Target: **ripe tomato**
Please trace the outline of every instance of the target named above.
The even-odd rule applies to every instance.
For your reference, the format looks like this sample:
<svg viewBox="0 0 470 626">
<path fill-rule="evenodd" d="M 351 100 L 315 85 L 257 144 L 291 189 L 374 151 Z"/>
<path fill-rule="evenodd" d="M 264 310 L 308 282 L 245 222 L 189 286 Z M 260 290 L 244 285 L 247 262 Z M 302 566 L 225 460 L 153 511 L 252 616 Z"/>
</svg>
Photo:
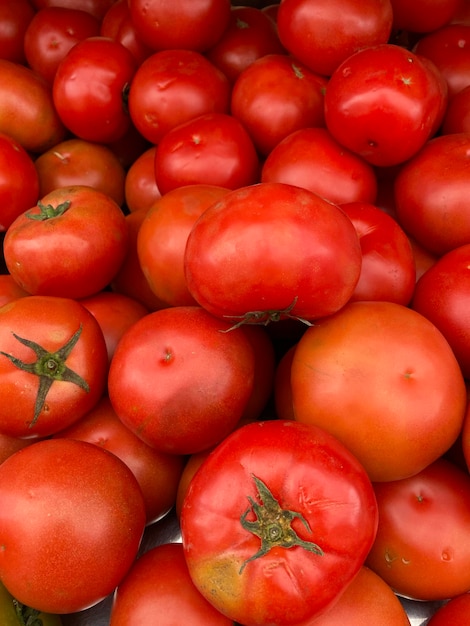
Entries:
<svg viewBox="0 0 470 626">
<path fill-rule="evenodd" d="M 134 624 L 157 623 L 161 626 L 171 626 L 178 623 L 184 622 L 193 626 L 232 626 L 233 622 L 215 609 L 198 591 L 191 580 L 185 560 L 182 545 L 178 543 L 165 543 L 149 550 L 139 558 L 118 587 L 114 596 L 110 619 L 110 626 L 128 626 Z"/>
<path fill-rule="evenodd" d="M 445 112 L 441 130 L 442 134 L 458 133 L 463 132 L 470 132 L 470 84 L 458 92 L 451 98 Z"/>
<path fill-rule="evenodd" d="M 410 3 L 405 0 L 390 0 L 393 11 L 393 26 L 396 31 L 400 29 L 414 33 L 429 33 L 437 30 L 444 26 L 451 21 L 459 8 L 461 0 L 420 0 Z"/>
<path fill-rule="evenodd" d="M 40 441 L 24 448 L 7 459 L 0 467 L 0 576 L 7 589 L 21 602 L 42 611 L 54 613 L 69 613 L 82 610 L 98 602 L 113 591 L 135 559 L 145 525 L 145 511 L 143 497 L 139 486 L 131 471 L 116 455 L 87 442 L 62 438 Z"/>
<path fill-rule="evenodd" d="M 470 545 L 468 541 L 468 530 L 470 522 L 470 476 L 449 461 L 438 459 L 413 476 L 403 480 L 380 483 L 374 486 L 379 510 L 379 523 L 376 539 L 366 561 L 367 565 L 377 573 L 399 594 L 419 600 L 443 600 L 463 593 L 470 588 L 470 573 L 467 565 L 470 554 Z"/>
<path fill-rule="evenodd" d="M 20 287 L 10 274 L 0 274 L 0 307 L 18 298 L 26 296 L 30 294 Z"/>
<path fill-rule="evenodd" d="M 325 95 L 325 116 L 326 126 L 337 141 L 374 165 L 389 166 L 404 162 L 418 152 L 430 137 L 442 119 L 447 95 L 443 90 L 443 85 L 434 72 L 417 55 L 397 45 L 384 44 L 362 49 L 349 57 L 336 69 L 329 80 Z"/>
<path fill-rule="evenodd" d="M 2 463 L 15 452 L 31 444 L 36 440 L 32 439 L 25 439 L 17 437 L 14 437 L 0 433 L 0 464 Z"/>
<path fill-rule="evenodd" d="M 185 252 L 185 274 L 188 289 L 197 302 L 214 315 L 238 325 L 246 322 L 264 324 L 284 317 L 299 318 L 310 321 L 339 309 L 349 300 L 359 277 L 362 258 L 358 237 L 352 223 L 338 207 L 308 190 L 281 183 L 262 183 L 230 192 L 206 210 L 195 223 L 189 235 Z"/>
<path fill-rule="evenodd" d="M 468 617 L 470 613 L 470 592 L 465 593 L 455 597 L 438 609 L 428 622 L 428 626 L 448 626 L 452 623 L 452 626 L 467 626 L 468 622 Z"/>
<path fill-rule="evenodd" d="M 98 292 L 105 288 L 121 266 L 126 254 L 128 242 L 128 230 L 124 214 L 113 199 L 96 189 L 81 185 L 59 188 L 42 197 L 37 206 L 17 217 L 8 229 L 4 241 L 4 257 L 9 272 L 20 285 L 31 294 L 53 295 L 74 298 L 82 298 Z M 51 264 L 51 258 L 57 261 Z M 34 263 L 29 262 L 34 257 Z"/>
<path fill-rule="evenodd" d="M 37 10 L 47 7 L 59 6 L 71 9 L 80 10 L 90 13 L 99 20 L 103 18 L 106 12 L 115 0 L 31 0 L 32 4 L 36 7 Z"/>
<path fill-rule="evenodd" d="M 387 43 L 391 33 L 393 16 L 391 0 L 335 0 L 283 0 L 280 4 L 277 16 L 277 22 L 280 40 L 289 52 L 315 72 L 329 77 L 339 65 L 349 56 L 360 49 Z"/>
<path fill-rule="evenodd" d="M 377 179 L 373 167 L 359 156 L 347 150 L 334 139 L 327 129 L 319 127 L 311 128 L 301 128 L 289 135 L 274 147 L 264 162 L 261 174 L 261 182 L 280 182 L 300 186 L 312 191 L 334 203 L 342 203 L 360 201 L 374 204 L 377 194 Z"/>
<path fill-rule="evenodd" d="M 374 539 L 377 525 L 377 510 L 372 487 L 362 466 L 342 444 L 323 430 L 290 421 L 273 420 L 248 424 L 234 431 L 208 455 L 191 481 L 181 511 L 181 531 L 186 560 L 192 580 L 201 593 L 220 611 L 235 621 L 254 626 L 268 624 L 298 624 L 319 614 L 332 604 L 359 571 Z M 201 540 L 210 533 L 210 542 Z"/>
<path fill-rule="evenodd" d="M 128 88 L 137 68 L 137 64 L 131 52 L 117 41 L 98 36 L 84 39 L 75 45 L 67 54 L 57 68 L 52 87 L 52 94 L 55 107 L 64 125 L 76 136 L 91 141 L 106 143 L 118 140 L 125 134 L 130 125 L 126 102 Z"/>
<path fill-rule="evenodd" d="M 261 154 L 266 155 L 285 137 L 298 129 L 310 126 L 322 126 L 324 122 L 324 93 L 327 82 L 325 78 L 312 72 L 306 65 L 286 54 L 270 54 L 256 60 L 241 72 L 234 84 L 231 95 L 231 113 L 242 122 L 251 136 L 256 147 Z"/>
<path fill-rule="evenodd" d="M 230 325 L 213 317 L 202 308 L 194 306 L 165 308 L 149 314 L 134 324 L 124 335 L 117 346 L 111 363 L 108 380 L 109 397 L 118 417 L 146 443 L 159 450 L 176 454 L 192 454 L 216 444 L 232 431 L 241 417 L 253 390 L 255 360 L 252 345 L 240 328 L 228 333 Z"/>
<path fill-rule="evenodd" d="M 200 184 L 214 185 L 234 189 L 253 184 L 258 181 L 260 166 L 258 154 L 251 138 L 240 121 L 231 115 L 222 113 L 209 113 L 190 120 L 171 129 L 160 141 L 156 148 L 155 159 L 155 177 L 158 188 L 163 195 L 176 188 L 189 185 Z"/>
<path fill-rule="evenodd" d="M 13 301 L 0 309 L 0 370 L 2 381 L 2 402 L 0 408 L 0 432 L 16 437 L 45 437 L 66 427 L 86 414 L 98 401 L 104 392 L 107 373 L 107 353 L 104 337 L 97 321 L 87 309 L 75 300 L 45 296 L 27 296 Z"/>
<path fill-rule="evenodd" d="M 35 10 L 29 0 L 18 0 L 11 2 L 3 0 L 0 4 L 0 58 L 16 63 L 22 64 L 26 62 L 24 47 L 24 38 L 28 27 L 35 14 Z"/>
<path fill-rule="evenodd" d="M 101 21 L 99 34 L 104 37 L 108 37 L 119 42 L 127 48 L 133 55 L 139 65 L 154 51 L 143 42 L 131 17 L 128 0 L 117 0 L 111 5 Z"/>
<path fill-rule="evenodd" d="M 446 452 L 457 438 L 462 426 L 466 404 L 466 388 L 458 362 L 443 334 L 425 317 L 403 305 L 380 301 L 349 302 L 342 310 L 308 329 L 298 342 L 292 362 L 291 379 L 294 412 L 296 420 L 325 428 L 343 442 L 360 459 L 373 481 L 397 480 L 414 474 Z"/>
<path fill-rule="evenodd" d="M 156 183 L 155 176 L 155 156 L 156 146 L 151 146 L 138 156 L 132 163 L 126 173 L 124 188 L 126 208 L 131 212 L 137 211 L 141 209 L 149 209 L 155 201 L 161 197 L 161 193 Z"/>
<path fill-rule="evenodd" d="M 164 50 L 153 54 L 140 65 L 131 84 L 128 101 L 130 115 L 137 130 L 151 143 L 157 144 L 167 132 L 176 126 L 206 113 L 227 113 L 229 108 L 230 84 L 226 76 L 203 55 L 194 50 Z"/>
</svg>

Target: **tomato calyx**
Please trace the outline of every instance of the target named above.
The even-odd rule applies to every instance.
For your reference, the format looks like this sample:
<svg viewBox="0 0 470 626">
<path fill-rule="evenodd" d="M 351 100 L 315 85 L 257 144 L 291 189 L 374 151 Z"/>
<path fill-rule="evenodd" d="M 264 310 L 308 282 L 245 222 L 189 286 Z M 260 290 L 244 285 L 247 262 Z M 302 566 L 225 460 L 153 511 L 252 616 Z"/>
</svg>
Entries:
<svg viewBox="0 0 470 626">
<path fill-rule="evenodd" d="M 40 613 L 39 611 L 28 606 L 23 604 L 17 600 L 13 598 L 13 602 L 15 609 L 16 615 L 18 619 L 18 623 L 22 626 L 43 626 L 43 620 L 39 617 Z"/>
<path fill-rule="evenodd" d="M 82 377 L 72 370 L 66 364 L 66 360 L 80 337 L 82 330 L 81 324 L 78 329 L 72 336 L 60 349 L 55 352 L 49 352 L 40 345 L 31 340 L 21 337 L 14 333 L 12 334 L 19 342 L 33 350 L 37 357 L 36 361 L 31 363 L 27 363 L 17 358 L 12 355 L 2 351 L 0 353 L 6 357 L 12 362 L 14 366 L 23 371 L 31 373 L 39 378 L 39 386 L 36 399 L 33 419 L 28 426 L 31 428 L 35 425 L 45 404 L 47 395 L 54 381 L 61 381 L 73 383 L 89 393 L 89 385 Z"/>
<path fill-rule="evenodd" d="M 267 486 L 256 476 L 252 475 L 258 491 L 258 497 L 262 504 L 260 504 L 248 495 L 250 505 L 240 518 L 240 522 L 243 528 L 261 539 L 261 547 L 256 553 L 244 561 L 239 571 L 240 575 L 248 563 L 265 555 L 274 547 L 292 548 L 297 546 L 320 556 L 324 554 L 323 550 L 313 542 L 306 541 L 300 538 L 291 526 L 293 520 L 297 518 L 303 523 L 308 532 L 312 532 L 309 523 L 300 512 L 284 509 L 274 497 Z M 257 518 L 252 521 L 247 519 L 248 514 L 253 512 Z"/>
<path fill-rule="evenodd" d="M 271 322 L 277 322 L 284 318 L 294 319 L 303 323 L 308 326 L 314 325 L 309 321 L 303 318 L 290 314 L 297 302 L 298 296 L 295 297 L 291 304 L 284 309 L 276 309 L 270 310 L 250 311 L 241 316 L 227 315 L 225 317 L 233 320 L 238 319 L 240 320 L 228 329 L 220 332 L 228 332 L 240 327 L 245 324 L 258 324 L 267 326 Z"/>
<path fill-rule="evenodd" d="M 68 210 L 71 205 L 71 201 L 67 200 L 59 204 L 55 207 L 50 204 L 45 205 L 40 202 L 38 202 L 37 206 L 41 212 L 35 213 L 27 212 L 26 215 L 29 219 L 40 221 L 45 221 L 52 218 L 61 216 Z"/>
</svg>

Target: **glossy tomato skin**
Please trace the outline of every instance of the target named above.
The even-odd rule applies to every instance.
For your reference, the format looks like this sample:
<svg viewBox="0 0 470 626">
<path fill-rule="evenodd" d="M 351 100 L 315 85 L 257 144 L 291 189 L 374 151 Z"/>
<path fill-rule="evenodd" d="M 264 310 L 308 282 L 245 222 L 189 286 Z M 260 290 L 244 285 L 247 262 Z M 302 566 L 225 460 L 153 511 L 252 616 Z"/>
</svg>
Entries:
<svg viewBox="0 0 470 626">
<path fill-rule="evenodd" d="M 231 325 L 215 318 L 199 306 L 182 306 L 163 309 L 149 314 L 134 324 L 124 335 L 116 348 L 108 376 L 108 389 L 111 402 L 119 418 L 145 442 L 159 450 L 176 454 L 192 454 L 216 444 L 232 431 L 241 417 L 253 390 L 254 378 L 254 359 L 253 348 L 241 329 L 226 333 Z"/>
<path fill-rule="evenodd" d="M 305 319 L 310 321 L 339 309 L 348 301 L 358 281 L 362 259 L 358 237 L 352 223 L 339 208 L 308 190 L 281 183 L 261 183 L 232 191 L 206 210 L 196 222 L 189 235 L 185 252 L 185 273 L 188 289 L 199 304 L 218 317 L 231 320 L 234 324 L 246 322 L 264 323 L 287 316 Z"/>
<path fill-rule="evenodd" d="M 5 1 L 0 4 L 0 58 L 21 64 L 25 63 L 24 38 L 28 27 L 35 14 L 35 10 L 29 0 L 18 0 L 15 2 L 9 2 Z"/>
<path fill-rule="evenodd" d="M 359 49 L 386 43 L 391 33 L 393 16 L 390 0 L 368 0 L 359 2 L 355 0 L 320 0 L 284 0 L 280 4 L 277 16 L 277 22 L 280 40 L 286 49 L 296 58 L 303 62 L 313 71 L 329 77 L 344 60 Z"/>
<path fill-rule="evenodd" d="M 262 165 L 261 182 L 280 182 L 304 187 L 337 204 L 359 201 L 373 203 L 377 195 L 377 181 L 375 172 L 371 165 L 357 155 L 347 150 L 334 139 L 326 128 L 318 127 L 307 127 L 296 131 L 289 135 L 273 148 Z"/>
<path fill-rule="evenodd" d="M 468 616 L 470 612 L 470 592 L 465 593 L 455 597 L 438 609 L 434 615 L 432 615 L 428 623 L 429 626 L 447 626 L 451 624 L 454 626 L 465 626 L 468 621 Z"/>
<path fill-rule="evenodd" d="M 465 132 L 470 132 L 470 85 L 468 85 L 453 96 L 450 100 L 445 113 L 441 130 L 442 134 L 447 134 Z"/>
<path fill-rule="evenodd" d="M 326 429 L 341 440 L 360 460 L 374 481 L 398 480 L 418 472 L 446 452 L 457 438 L 462 426 L 467 401 L 465 383 L 455 355 L 441 332 L 425 317 L 403 305 L 381 301 L 349 302 L 342 310 L 307 329 L 296 346 L 291 369 L 291 386 L 295 419 L 303 423 L 311 423 Z"/>
<path fill-rule="evenodd" d="M 304 64 L 286 54 L 269 54 L 255 61 L 240 73 L 232 89 L 230 106 L 231 114 L 240 120 L 248 131 L 258 151 L 265 156 L 285 137 L 296 130 L 309 126 L 324 126 L 324 95 L 327 79 L 313 72 Z"/>
<path fill-rule="evenodd" d="M 48 436 L 79 419 L 97 403 L 104 391 L 107 373 L 107 355 L 104 337 L 97 321 L 87 309 L 75 300 L 48 296 L 27 296 L 15 300 L 1 308 L 0 362 L 3 400 L 0 411 L 0 431 L 11 436 L 33 438 Z M 38 374 L 22 370 L 7 355 L 11 356 L 25 363 L 37 362 Z M 52 381 L 49 387 L 44 390 L 44 403 L 37 404 L 40 393 L 40 382 Z M 45 351 L 38 354 L 31 346 L 23 344 L 22 339 L 37 344 Z M 69 380 L 63 371 L 64 366 L 82 379 Z M 64 355 L 57 354 L 73 337 L 76 341 Z M 49 359 L 44 362 L 44 354 L 49 354 Z"/>
<path fill-rule="evenodd" d="M 418 56 L 402 47 L 392 44 L 383 44 L 358 51 L 345 60 L 335 71 L 329 80 L 325 95 L 325 124 L 336 140 L 374 165 L 387 166 L 403 163 L 419 151 L 435 130 L 443 115 L 443 103 L 447 98 L 442 83 L 431 69 Z"/>
<path fill-rule="evenodd" d="M 426 249 L 439 256 L 470 241 L 468 196 L 470 164 L 467 157 L 470 144 L 470 133 L 459 133 L 432 138 L 418 154 L 402 167 L 395 181 L 395 198 L 397 217 L 404 230 L 412 236 Z"/>
<path fill-rule="evenodd" d="M 374 486 L 379 510 L 379 524 L 376 539 L 367 559 L 366 563 L 400 594 L 412 598 L 427 601 L 448 599 L 469 590 L 470 577 L 467 565 L 469 556 L 468 529 L 470 518 L 470 476 L 449 461 L 438 459 L 417 474 L 404 480 L 381 483 Z"/>
<path fill-rule="evenodd" d="M 156 183 L 155 176 L 155 156 L 156 146 L 150 146 L 135 159 L 129 167 L 126 173 L 124 186 L 125 202 L 127 210 L 131 212 L 137 211 L 141 209 L 150 209 L 155 200 L 159 199 L 162 195 Z"/>
<path fill-rule="evenodd" d="M 81 10 L 90 13 L 99 20 L 103 18 L 106 12 L 114 2 L 114 0 L 31 0 L 32 4 L 39 10 L 46 7 L 60 6 L 63 7 L 76 10 Z"/>
<path fill-rule="evenodd" d="M 123 45 L 132 53 L 139 65 L 153 52 L 152 48 L 148 47 L 141 39 L 134 23 L 131 18 L 128 0 L 116 0 L 110 7 L 101 21 L 99 34 L 104 37 L 108 37 L 120 42 Z"/>
<path fill-rule="evenodd" d="M 137 63 L 131 52 L 119 42 L 105 37 L 98 36 L 87 38 L 79 42 L 68 52 L 57 68 L 52 87 L 54 105 L 63 123 L 75 136 L 91 141 L 109 143 L 119 139 L 129 130 L 130 120 L 125 101 L 128 88 L 137 68 Z"/>
<path fill-rule="evenodd" d="M 61 187 L 42 197 L 37 205 L 16 218 L 5 235 L 4 250 L 5 261 L 11 274 L 23 288 L 31 294 L 81 298 L 89 296 L 104 289 L 119 269 L 126 255 L 128 242 L 128 231 L 124 213 L 112 198 L 96 189 L 82 185 Z M 53 215 L 44 217 L 45 207 L 52 207 Z M 62 261 L 51 265 L 51 258 Z M 27 261 L 33 257 L 34 264 Z"/>
<path fill-rule="evenodd" d="M 276 623 L 297 624 L 325 610 L 358 572 L 374 539 L 377 525 L 377 510 L 372 487 L 362 466 L 338 441 L 320 429 L 290 421 L 274 420 L 249 424 L 235 431 L 213 450 L 203 462 L 190 483 L 181 511 L 181 530 L 186 559 L 193 582 L 205 597 L 219 610 L 236 621 L 250 626 Z M 287 549 L 281 545 L 273 545 L 264 553 L 260 553 L 261 540 L 243 521 L 256 522 L 255 504 L 262 509 L 269 506 L 267 494 L 260 495 L 255 478 L 264 484 L 281 509 L 301 515 L 300 520 L 290 516 L 290 531 L 306 542 L 314 543 L 322 552 L 317 553 L 299 545 Z M 273 452 L 276 456 L 276 464 L 271 463 Z M 202 541 L 209 533 L 211 542 Z"/>
<path fill-rule="evenodd" d="M 55 613 L 69 613 L 79 611 L 96 603 L 112 592 L 128 570 L 136 556 L 145 525 L 144 501 L 139 486 L 130 469 L 117 457 L 93 444 L 64 438 L 37 442 L 16 453 L 0 466 L 0 500 L 2 504 L 0 516 L 0 535 L 3 548 L 0 560 L 1 578 L 8 590 L 20 601 L 39 610 Z"/>
</svg>

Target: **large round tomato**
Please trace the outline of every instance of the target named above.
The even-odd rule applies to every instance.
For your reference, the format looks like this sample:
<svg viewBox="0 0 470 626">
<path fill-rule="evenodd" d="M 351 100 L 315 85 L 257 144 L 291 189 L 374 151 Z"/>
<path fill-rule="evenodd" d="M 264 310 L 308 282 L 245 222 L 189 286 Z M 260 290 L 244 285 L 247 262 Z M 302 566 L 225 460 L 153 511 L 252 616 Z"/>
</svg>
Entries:
<svg viewBox="0 0 470 626">
<path fill-rule="evenodd" d="M 470 475 L 449 461 L 439 459 L 408 479 L 376 484 L 374 488 L 379 508 L 379 524 L 376 539 L 366 562 L 378 574 L 399 594 L 419 600 L 444 600 L 465 592 L 470 588 L 470 572 L 468 566 L 470 555 L 470 544 L 468 540 L 468 530 L 470 522 Z"/>
<path fill-rule="evenodd" d="M 291 379 L 294 415 L 299 422 L 319 425 L 339 438 L 360 460 L 374 481 L 396 480 L 416 473 L 447 451 L 457 438 L 462 426 L 466 405 L 466 388 L 458 362 L 443 334 L 425 317 L 405 306 L 390 302 L 361 301 L 348 303 L 342 310 L 308 328 L 297 344 L 291 368 Z"/>
<path fill-rule="evenodd" d="M 235 621 L 252 626 L 270 624 L 298 624 L 320 613 L 333 603 L 358 572 L 374 540 L 377 524 L 377 510 L 372 486 L 362 466 L 340 442 L 321 429 L 291 421 L 259 421 L 239 428 L 214 449 L 203 462 L 192 479 L 183 502 L 180 519 L 184 551 L 192 580 L 203 595 L 220 611 Z"/>
<path fill-rule="evenodd" d="M 141 490 L 130 469 L 115 455 L 91 443 L 62 438 L 37 442 L 15 453 L 0 466 L 0 578 L 10 592 L 22 603 L 46 612 L 57 613 L 69 613 L 82 610 L 98 602 L 113 591 L 135 559 L 145 525 L 145 509 Z"/>
<path fill-rule="evenodd" d="M 230 321 L 235 325 L 243 323 L 265 323 L 285 317 L 296 317 L 310 321 L 339 309 L 348 301 L 359 278 L 362 256 L 357 234 L 349 218 L 335 205 L 306 189 L 282 183 L 260 183 L 230 192 L 206 210 L 195 223 L 188 237 L 185 254 L 185 273 L 188 289 L 197 302 L 213 314 Z"/>
</svg>

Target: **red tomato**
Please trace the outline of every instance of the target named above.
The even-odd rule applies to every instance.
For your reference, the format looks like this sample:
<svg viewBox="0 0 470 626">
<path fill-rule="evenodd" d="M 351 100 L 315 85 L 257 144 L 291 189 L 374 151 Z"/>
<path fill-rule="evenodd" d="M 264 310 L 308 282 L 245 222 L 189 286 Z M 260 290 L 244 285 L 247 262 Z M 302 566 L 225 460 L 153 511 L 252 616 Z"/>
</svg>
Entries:
<svg viewBox="0 0 470 626">
<path fill-rule="evenodd" d="M 468 203 L 468 195 L 470 191 L 470 163 L 468 157 L 470 146 L 470 133 L 459 133 L 437 137 L 428 142 L 421 151 L 403 166 L 395 181 L 395 193 L 396 209 L 399 222 L 406 232 L 415 238 L 425 249 L 437 255 L 441 255 L 470 241 L 470 207 Z"/>
<path fill-rule="evenodd" d="M 0 307 L 18 298 L 26 296 L 30 294 L 20 287 L 10 274 L 0 274 Z"/>
<path fill-rule="evenodd" d="M 175 506 L 175 513 L 179 521 L 181 511 L 185 497 L 191 481 L 196 472 L 212 450 L 214 448 L 212 448 L 190 455 L 187 460 L 179 481 Z"/>
<path fill-rule="evenodd" d="M 282 0 L 277 15 L 277 22 L 280 40 L 289 52 L 315 72 L 329 77 L 340 64 L 352 54 L 360 49 L 387 43 L 391 34 L 393 14 L 390 0 L 325 0 Z"/>
<path fill-rule="evenodd" d="M 229 79 L 233 83 L 241 72 L 254 61 L 268 54 L 283 54 L 285 51 L 279 39 L 275 22 L 264 12 L 255 6 L 232 6 L 229 23 L 222 36 L 210 50 L 206 51 L 206 55 Z"/>
<path fill-rule="evenodd" d="M 376 539 L 366 561 L 367 565 L 377 573 L 397 592 L 407 597 L 422 600 L 443 600 L 463 593 L 470 588 L 470 573 L 467 565 L 470 555 L 470 545 L 468 541 L 468 530 L 470 522 L 470 476 L 450 462 L 443 459 L 438 459 L 413 476 L 402 480 L 381 483 L 374 486 L 379 510 L 379 523 Z"/>
<path fill-rule="evenodd" d="M 197 184 L 214 185 L 234 189 L 253 184 L 258 181 L 260 166 L 258 154 L 251 138 L 240 121 L 228 114 L 220 113 L 209 113 L 190 120 L 170 130 L 160 141 L 156 148 L 155 159 L 155 179 L 160 192 L 164 194 L 179 187 Z"/>
<path fill-rule="evenodd" d="M 118 140 L 125 134 L 130 125 L 130 118 L 127 111 L 126 101 L 128 88 L 137 68 L 137 64 L 131 52 L 117 41 L 103 37 L 89 37 L 76 44 L 67 54 L 58 66 L 52 86 L 53 102 L 64 125 L 76 136 L 91 141 L 106 143 Z"/>
<path fill-rule="evenodd" d="M 284 317 L 297 318 L 310 321 L 339 309 L 350 299 L 359 277 L 362 258 L 358 237 L 350 220 L 338 207 L 308 190 L 281 183 L 262 183 L 230 192 L 206 210 L 195 223 L 189 235 L 185 252 L 185 274 L 188 289 L 197 302 L 213 314 L 236 325 L 244 323 L 267 323 Z"/>
<path fill-rule="evenodd" d="M 81 10 L 90 13 L 99 20 L 103 18 L 109 7 L 113 4 L 115 0 L 31 0 L 32 4 L 39 10 L 46 7 L 63 7 L 76 10 Z"/>
<path fill-rule="evenodd" d="M 361 202 L 353 202 L 341 205 L 342 210 L 348 215 L 356 229 L 359 237 L 362 253 L 362 265 L 359 280 L 351 297 L 352 301 L 365 300 L 382 300 L 404 305 L 408 305 L 413 295 L 416 279 L 415 261 L 412 246 L 406 234 L 397 222 L 389 215 L 372 204 Z"/>
<path fill-rule="evenodd" d="M 162 453 L 150 447 L 133 433 L 120 421 L 111 405 L 108 397 L 104 396 L 91 411 L 72 425 L 56 434 L 54 438 L 66 438 L 87 441 L 113 453 L 121 459 L 132 471 L 141 489 L 144 499 L 146 514 L 146 524 L 148 525 L 160 519 L 168 513 L 175 503 L 179 480 L 183 470 L 184 460 L 182 456 Z"/>
<path fill-rule="evenodd" d="M 24 38 L 28 27 L 35 14 L 35 10 L 29 0 L 16 0 L 14 3 L 9 0 L 2 0 L 0 3 L 0 58 L 21 64 L 25 63 Z"/>
<path fill-rule="evenodd" d="M 428 622 L 428 626 L 448 626 L 452 623 L 452 626 L 467 626 L 468 622 L 468 617 L 470 613 L 470 592 L 465 593 L 453 598 L 448 602 L 437 610 Z"/>
<path fill-rule="evenodd" d="M 388 166 L 402 163 L 417 153 L 433 133 L 437 124 L 441 122 L 446 95 L 438 78 L 418 56 L 398 45 L 384 44 L 378 46 L 365 48 L 353 54 L 336 69 L 329 80 L 325 96 L 325 118 L 327 127 L 338 142 L 373 164 L 381 166 Z"/>
<path fill-rule="evenodd" d="M 181 509 L 181 526 L 183 546 L 191 578 L 198 589 L 217 609 L 235 621 L 252 625 L 278 624 L 291 625 L 313 618 L 333 603 L 358 572 L 374 539 L 377 525 L 377 510 L 372 487 L 363 468 L 342 444 L 323 430 L 290 421 L 274 420 L 249 424 L 236 430 L 211 452 L 192 479 Z M 202 541 L 210 530 L 210 542 Z"/>
<path fill-rule="evenodd" d="M 128 100 L 130 116 L 137 129 L 148 141 L 157 144 L 167 132 L 176 126 L 206 113 L 227 113 L 229 108 L 230 84 L 226 76 L 205 57 L 196 51 L 182 50 L 165 50 L 151 55 L 139 66 L 131 85 Z"/>
<path fill-rule="evenodd" d="M 430 320 L 442 333 L 450 344 L 463 372 L 465 378 L 470 379 L 470 282 L 468 276 L 468 272 L 470 265 L 470 243 L 454 249 L 440 257 L 421 277 L 417 283 L 412 302 L 412 308 Z"/>
<path fill-rule="evenodd" d="M 411 3 L 406 0 L 390 0 L 393 11 L 393 26 L 395 30 L 400 30 L 410 31 L 414 33 L 429 33 L 438 29 L 450 22 L 456 13 L 460 5 L 460 0 L 419 0 Z"/>
<path fill-rule="evenodd" d="M 45 437 L 66 427 L 86 414 L 98 401 L 104 392 L 107 372 L 107 358 L 106 345 L 99 324 L 90 312 L 75 300 L 45 296 L 27 296 L 13 301 L 0 309 L 0 370 L 2 381 L 2 402 L 0 408 L 0 432 L 15 437 Z"/>
<path fill-rule="evenodd" d="M 0 464 L 2 463 L 13 454 L 19 450 L 27 446 L 32 444 L 35 440 L 31 439 L 25 439 L 11 436 L 0 433 Z"/>
<path fill-rule="evenodd" d="M 457 438 L 462 426 L 466 405 L 465 383 L 456 358 L 442 333 L 425 317 L 405 306 L 389 302 L 350 302 L 342 310 L 308 329 L 298 342 L 292 364 L 291 379 L 294 414 L 297 421 L 323 427 L 341 440 L 360 460 L 374 481 L 397 480 L 415 474 L 447 451 Z"/>
<path fill-rule="evenodd" d="M 128 228 L 123 212 L 113 199 L 96 189 L 78 185 L 69 187 L 61 187 L 42 197 L 37 206 L 19 216 L 9 227 L 4 240 L 4 257 L 9 272 L 20 285 L 31 294 L 53 295 L 75 298 L 82 298 L 98 292 L 105 288 L 119 269 L 126 255 L 128 242 Z"/>
<path fill-rule="evenodd" d="M 124 189 L 126 173 L 116 154 L 108 147 L 104 145 L 77 138 L 72 138 L 63 141 L 44 152 L 35 160 L 35 165 L 39 179 L 39 198 L 44 196 L 59 188 L 77 185 L 85 185 L 98 190 L 108 195 L 120 206 L 124 203 Z M 28 209 L 35 204 L 37 198 L 26 207 Z"/>
<path fill-rule="evenodd" d="M 462 428 L 460 441 L 461 445 L 461 452 L 463 456 L 464 463 L 470 473 L 470 395 L 467 403 L 467 407 Z"/>
<path fill-rule="evenodd" d="M 307 66 L 285 54 L 269 54 L 255 61 L 240 73 L 233 87 L 231 97 L 231 113 L 242 122 L 251 136 L 256 147 L 261 154 L 266 155 L 283 139 L 296 130 L 310 126 L 322 126 L 324 122 L 324 95 L 327 79 L 309 70 Z"/>
<path fill-rule="evenodd" d="M 455 94 L 449 101 L 444 117 L 441 130 L 442 134 L 447 134 L 465 132 L 470 132 L 470 84 Z"/>
<path fill-rule="evenodd" d="M 152 48 L 148 47 L 142 40 L 131 17 L 128 0 L 116 0 L 110 7 L 102 19 L 100 27 L 100 35 L 118 41 L 130 50 L 139 66 L 153 51 Z"/>
<path fill-rule="evenodd" d="M 38 200 L 40 187 L 38 174 L 32 158 L 19 142 L 8 134 L 0 133 L 0 231 L 4 232 L 18 216 L 35 204 Z"/>
<path fill-rule="evenodd" d="M 129 0 L 129 6 L 131 18 L 141 39 L 154 50 L 183 49 L 204 52 L 214 45 L 223 34 L 229 22 L 231 7 L 230 0 L 183 0 L 174 0 L 170 2 L 156 2 L 150 3 L 146 0 Z"/>
<path fill-rule="evenodd" d="M 139 558 L 118 587 L 114 596 L 110 619 L 110 626 L 129 626 L 129 624 L 148 624 L 157 622 L 159 626 L 172 626 L 178 623 L 184 622 L 193 626 L 232 626 L 233 622 L 215 609 L 198 591 L 191 580 L 185 560 L 182 545 L 178 543 L 167 543 L 152 548 Z"/>
<path fill-rule="evenodd" d="M 184 258 L 186 245 L 189 234 L 196 221 L 206 209 L 228 193 L 229 189 L 217 186 L 199 184 L 180 187 L 170 191 L 155 201 L 143 219 L 137 235 L 137 252 L 141 269 L 152 291 L 159 300 L 171 306 L 192 305 L 197 303 L 188 290 L 184 270 Z"/>
<path fill-rule="evenodd" d="M 29 66 L 42 76 L 48 83 L 52 85 L 58 66 L 70 49 L 78 42 L 90 37 L 99 35 L 100 27 L 99 19 L 85 11 L 56 6 L 39 9 L 29 24 L 24 37 L 24 46 L 25 56 Z"/>
<path fill-rule="evenodd" d="M 243 413 L 253 390 L 255 359 L 251 343 L 240 328 L 228 333 L 230 325 L 213 317 L 199 306 L 165 308 L 149 314 L 134 324 L 124 335 L 117 346 L 111 363 L 108 380 L 109 397 L 119 418 L 148 445 L 165 452 L 177 454 L 191 454 L 213 446 L 233 430 Z"/>
<path fill-rule="evenodd" d="M 299 186 L 310 190 L 334 203 L 340 203 L 360 201 L 374 204 L 377 194 L 377 181 L 375 172 L 371 165 L 339 144 L 325 128 L 302 128 L 289 135 L 273 148 L 263 164 L 261 178 L 262 182 L 280 182 Z"/>
<path fill-rule="evenodd" d="M 0 576 L 7 589 L 21 602 L 43 611 L 54 613 L 68 613 L 82 610 L 98 602 L 113 591 L 135 559 L 145 524 L 145 510 L 141 490 L 130 469 L 117 457 L 93 444 L 63 438 L 37 442 L 15 453 L 0 466 L 0 542 L 3 548 L 0 555 Z"/>
<path fill-rule="evenodd" d="M 126 207 L 130 212 L 139 211 L 140 209 L 149 210 L 153 203 L 161 197 L 161 193 L 156 183 L 155 176 L 155 156 L 156 146 L 152 146 L 148 148 L 133 161 L 126 173 L 124 189 Z"/>
</svg>

